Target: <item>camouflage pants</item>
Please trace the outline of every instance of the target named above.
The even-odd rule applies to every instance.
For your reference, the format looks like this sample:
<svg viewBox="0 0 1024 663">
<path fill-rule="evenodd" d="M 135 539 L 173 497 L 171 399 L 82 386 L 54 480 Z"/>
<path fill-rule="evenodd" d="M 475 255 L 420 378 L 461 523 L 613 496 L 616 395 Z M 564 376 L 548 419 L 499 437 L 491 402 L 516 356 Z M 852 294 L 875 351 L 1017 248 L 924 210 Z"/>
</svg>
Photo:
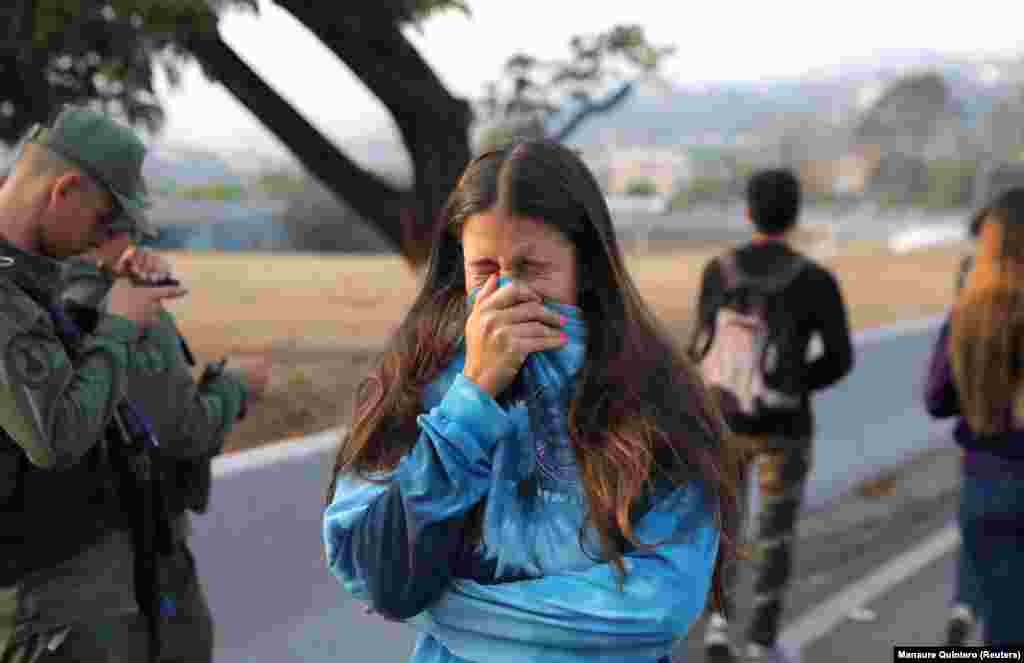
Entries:
<svg viewBox="0 0 1024 663">
<path fill-rule="evenodd" d="M 811 462 L 811 440 L 785 440 L 737 435 L 736 440 L 743 452 L 739 490 L 742 512 L 747 509 L 751 469 L 756 465 L 758 472 L 758 520 L 754 541 L 748 546 L 755 575 L 753 615 L 747 635 L 749 641 L 767 645 L 774 643 L 778 633 L 784 598 L 791 576 L 795 527 Z M 731 617 L 735 614 L 734 596 L 738 563 L 726 565 L 723 576 L 726 614 Z M 745 530 L 746 514 L 742 514 L 735 530 L 741 533 Z"/>
<path fill-rule="evenodd" d="M 15 616 L 19 611 L 17 589 L 0 589 L 0 663 L 144 663 L 149 657 L 149 630 L 147 620 L 138 611 L 94 620 L 82 619 L 69 624 L 19 633 Z M 213 639 L 212 619 L 195 570 L 194 560 L 186 545 L 181 543 L 175 553 L 163 560 L 162 586 L 163 594 L 173 596 L 173 612 L 163 619 L 161 627 L 161 663 L 208 663 L 212 661 Z"/>
</svg>

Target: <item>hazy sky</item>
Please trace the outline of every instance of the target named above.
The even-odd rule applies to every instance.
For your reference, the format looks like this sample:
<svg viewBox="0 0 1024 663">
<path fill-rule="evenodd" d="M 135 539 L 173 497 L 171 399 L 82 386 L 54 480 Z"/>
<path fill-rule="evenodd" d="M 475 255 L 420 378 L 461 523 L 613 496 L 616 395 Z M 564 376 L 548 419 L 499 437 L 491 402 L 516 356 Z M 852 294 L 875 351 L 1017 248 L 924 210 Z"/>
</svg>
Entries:
<svg viewBox="0 0 1024 663">
<path fill-rule="evenodd" d="M 865 0 L 843 3 L 797 0 L 754 3 L 746 0 L 690 2 L 662 0 L 595 1 L 591 0 L 470 0 L 471 18 L 454 11 L 426 21 L 422 35 L 410 29 L 409 36 L 441 78 L 456 94 L 478 97 L 486 81 L 495 79 L 508 55 L 518 51 L 549 57 L 565 56 L 570 35 L 600 32 L 617 23 L 641 23 L 654 43 L 676 45 L 677 53 L 666 65 L 666 74 L 680 83 L 798 75 L 817 68 L 868 57 L 880 50 L 925 48 L 960 53 L 1024 52 L 1018 12 L 1003 0 L 978 0 L 953 5 L 915 0 Z M 222 20 L 222 34 L 245 60 L 328 136 L 340 141 L 390 125 L 387 112 L 349 71 L 292 17 L 268 0 L 261 0 L 261 14 L 231 13 Z M 163 91 L 168 117 L 164 139 L 169 142 L 197 144 L 217 151 L 280 154 L 284 148 L 221 86 L 208 82 L 196 68 L 189 67 L 178 92 Z"/>
</svg>

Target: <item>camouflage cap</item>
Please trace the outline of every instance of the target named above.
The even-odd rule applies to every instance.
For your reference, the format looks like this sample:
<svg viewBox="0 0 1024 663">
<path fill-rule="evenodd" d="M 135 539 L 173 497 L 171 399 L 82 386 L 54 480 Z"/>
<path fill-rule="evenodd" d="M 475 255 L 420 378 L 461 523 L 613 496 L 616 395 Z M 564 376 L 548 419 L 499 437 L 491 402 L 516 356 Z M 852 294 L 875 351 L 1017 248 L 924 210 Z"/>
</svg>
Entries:
<svg viewBox="0 0 1024 663">
<path fill-rule="evenodd" d="M 114 222 L 117 228 L 153 237 L 158 235 L 146 216 L 146 210 L 150 205 L 142 172 L 142 164 L 146 155 L 146 148 L 135 132 L 102 113 L 85 108 L 70 106 L 63 109 L 49 128 L 39 124 L 31 130 L 27 140 L 46 147 L 73 164 L 110 191 L 123 210 L 127 223 Z"/>
</svg>

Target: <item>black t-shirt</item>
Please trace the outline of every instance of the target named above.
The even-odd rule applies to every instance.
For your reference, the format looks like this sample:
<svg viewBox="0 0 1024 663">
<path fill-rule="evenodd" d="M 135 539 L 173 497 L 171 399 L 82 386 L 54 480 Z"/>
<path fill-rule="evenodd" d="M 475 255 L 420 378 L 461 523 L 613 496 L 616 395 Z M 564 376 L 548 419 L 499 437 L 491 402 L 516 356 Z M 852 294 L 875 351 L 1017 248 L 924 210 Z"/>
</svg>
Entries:
<svg viewBox="0 0 1024 663">
<path fill-rule="evenodd" d="M 795 351 L 805 357 L 812 338 L 816 335 L 821 337 L 824 353 L 804 365 L 800 382 L 805 388 L 804 406 L 797 413 L 778 413 L 752 420 L 741 418 L 729 422 L 734 430 L 741 433 L 774 435 L 786 438 L 809 438 L 815 429 L 808 394 L 831 386 L 848 374 L 853 365 L 853 351 L 845 305 L 836 280 L 828 270 L 808 259 L 808 264 L 781 293 L 784 309 L 795 318 L 794 340 L 797 344 Z M 759 275 L 773 275 L 790 266 L 798 254 L 782 242 L 769 241 L 748 244 L 735 250 L 737 264 L 745 275 L 755 278 Z M 691 352 L 696 349 L 697 334 L 712 327 L 724 294 L 725 279 L 717 260 L 709 263 L 703 272 L 698 308 L 698 319 Z"/>
</svg>

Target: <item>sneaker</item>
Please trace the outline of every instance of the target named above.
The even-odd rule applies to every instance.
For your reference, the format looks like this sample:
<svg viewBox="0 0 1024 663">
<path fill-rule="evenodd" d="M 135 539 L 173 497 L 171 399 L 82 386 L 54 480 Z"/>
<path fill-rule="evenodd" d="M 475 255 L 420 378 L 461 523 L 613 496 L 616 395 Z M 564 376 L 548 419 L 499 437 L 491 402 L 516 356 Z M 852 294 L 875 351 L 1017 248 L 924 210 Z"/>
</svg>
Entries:
<svg viewBox="0 0 1024 663">
<path fill-rule="evenodd" d="M 706 659 L 708 663 L 735 663 L 736 659 L 730 640 L 728 623 L 724 616 L 719 613 L 712 613 L 705 632 L 705 645 Z"/>
<path fill-rule="evenodd" d="M 969 638 L 974 625 L 974 616 L 969 606 L 959 603 L 954 605 L 952 615 L 947 625 L 946 638 L 946 646 L 963 646 Z"/>
<path fill-rule="evenodd" d="M 747 645 L 745 656 L 745 660 L 758 663 L 792 663 L 792 659 L 777 645 L 763 645 L 752 642 Z"/>
</svg>

